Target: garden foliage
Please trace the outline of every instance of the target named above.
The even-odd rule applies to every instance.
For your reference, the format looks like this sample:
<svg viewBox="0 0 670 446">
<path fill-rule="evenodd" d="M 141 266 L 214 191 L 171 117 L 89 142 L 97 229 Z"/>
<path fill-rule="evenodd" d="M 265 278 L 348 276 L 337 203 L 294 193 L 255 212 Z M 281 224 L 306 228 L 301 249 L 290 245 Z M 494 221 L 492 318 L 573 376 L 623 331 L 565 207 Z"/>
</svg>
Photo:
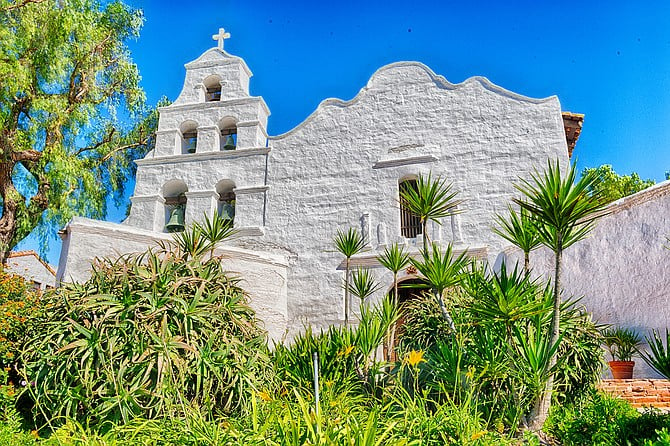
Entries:
<svg viewBox="0 0 670 446">
<path fill-rule="evenodd" d="M 211 412 L 222 411 L 229 412 L 241 406 L 250 390 L 259 388 L 269 370 L 265 333 L 260 327 L 237 280 L 224 270 L 219 258 L 207 255 L 211 246 L 206 241 L 189 247 L 183 245 L 183 234 L 180 244 L 168 244 L 141 254 L 124 256 L 115 260 L 100 260 L 94 264 L 91 278 L 81 285 L 73 284 L 62 287 L 51 302 L 50 317 L 39 336 L 32 340 L 25 354 L 25 381 L 35 384 L 28 388 L 38 413 L 48 420 L 59 416 L 91 422 L 129 420 L 137 416 L 156 417 L 182 413 L 185 406 L 196 405 Z M 203 240 L 202 230 L 196 227 L 189 231 L 188 240 Z"/>
</svg>

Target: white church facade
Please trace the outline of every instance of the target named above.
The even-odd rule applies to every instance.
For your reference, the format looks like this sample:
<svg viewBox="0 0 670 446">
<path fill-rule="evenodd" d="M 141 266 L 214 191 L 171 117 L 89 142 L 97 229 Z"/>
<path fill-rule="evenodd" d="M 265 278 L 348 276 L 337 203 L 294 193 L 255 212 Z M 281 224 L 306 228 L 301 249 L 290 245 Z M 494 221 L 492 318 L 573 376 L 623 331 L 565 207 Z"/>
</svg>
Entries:
<svg viewBox="0 0 670 446">
<path fill-rule="evenodd" d="M 333 249 L 332 239 L 337 229 L 360 228 L 368 243 L 367 251 L 353 259 L 353 264 L 370 267 L 378 278 L 390 285 L 392 276 L 374 261 L 387 245 L 397 242 L 416 254 L 422 237 L 402 219 L 397 197 L 402 183 L 427 173 L 447 179 L 463 201 L 458 214 L 430 227 L 430 239 L 444 245 L 451 242 L 457 251 L 464 250 L 495 265 L 514 250 L 491 230 L 496 213 L 503 213 L 517 192 L 513 185 L 556 158 L 566 167 L 580 129 L 582 116 L 562 112 L 558 98 L 533 99 L 507 91 L 478 76 L 454 85 L 418 62 L 400 62 L 380 68 L 352 100 L 327 99 L 304 122 L 285 134 L 270 137 L 267 132 L 268 107 L 262 97 L 249 96 L 250 71 L 243 59 L 224 52 L 221 39 L 219 48 L 212 48 L 187 65 L 183 92 L 171 105 L 161 108 L 155 149 L 137 163 L 136 183 L 129 218 L 120 224 L 75 218 L 65 227 L 58 276 L 60 280 L 86 280 L 92 258 L 143 250 L 158 240 L 170 237 L 167 226 L 183 221 L 187 225 L 217 212 L 233 220 L 237 235 L 218 249 L 228 269 L 240 275 L 256 310 L 275 340 L 309 325 L 320 327 L 343 322 L 342 256 Z"/>
</svg>

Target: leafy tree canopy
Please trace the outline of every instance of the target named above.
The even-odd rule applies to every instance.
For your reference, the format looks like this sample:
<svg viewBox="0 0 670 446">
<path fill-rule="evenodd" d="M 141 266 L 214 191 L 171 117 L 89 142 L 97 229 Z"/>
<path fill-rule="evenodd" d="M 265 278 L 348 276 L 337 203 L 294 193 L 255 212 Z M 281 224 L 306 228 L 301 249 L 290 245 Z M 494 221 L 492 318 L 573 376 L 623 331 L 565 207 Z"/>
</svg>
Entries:
<svg viewBox="0 0 670 446">
<path fill-rule="evenodd" d="M 143 14 L 117 1 L 101 2 L 94 0 L 0 0 L 0 203 L 2 210 L 0 221 L 0 260 L 4 260 L 7 252 L 37 227 L 42 245 L 75 214 L 101 219 L 105 216 L 108 197 L 113 197 L 119 205 L 124 195 L 124 184 L 135 174 L 132 160 L 144 155 L 150 148 L 157 115 L 144 106 L 145 95 L 139 84 L 140 77 L 136 65 L 132 62 L 126 42 L 137 37 L 143 22 Z"/>
<path fill-rule="evenodd" d="M 608 163 L 597 168 L 585 168 L 582 172 L 582 177 L 592 173 L 598 177 L 598 181 L 594 186 L 590 188 L 589 192 L 592 193 L 598 190 L 602 196 L 607 202 L 611 202 L 623 197 L 630 195 L 645 189 L 655 184 L 655 181 L 650 179 L 646 180 L 642 180 L 638 174 L 634 172 L 629 175 L 618 175 Z"/>
</svg>

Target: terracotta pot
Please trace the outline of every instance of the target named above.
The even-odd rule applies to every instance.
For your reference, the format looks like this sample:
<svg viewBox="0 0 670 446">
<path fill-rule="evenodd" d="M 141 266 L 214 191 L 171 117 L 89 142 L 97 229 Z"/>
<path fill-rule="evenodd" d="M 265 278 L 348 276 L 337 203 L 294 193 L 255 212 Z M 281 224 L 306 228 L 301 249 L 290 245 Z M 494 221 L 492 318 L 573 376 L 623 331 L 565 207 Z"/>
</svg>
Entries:
<svg viewBox="0 0 670 446">
<path fill-rule="evenodd" d="M 635 363 L 634 361 L 610 361 L 609 365 L 614 379 L 632 379 L 633 375 L 633 370 Z"/>
</svg>

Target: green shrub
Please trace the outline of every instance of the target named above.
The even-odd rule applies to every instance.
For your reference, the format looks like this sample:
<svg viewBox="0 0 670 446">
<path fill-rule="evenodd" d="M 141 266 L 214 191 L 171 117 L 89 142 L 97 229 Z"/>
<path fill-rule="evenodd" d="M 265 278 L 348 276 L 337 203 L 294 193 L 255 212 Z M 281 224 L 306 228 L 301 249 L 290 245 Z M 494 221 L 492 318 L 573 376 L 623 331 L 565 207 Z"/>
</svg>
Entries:
<svg viewBox="0 0 670 446">
<path fill-rule="evenodd" d="M 553 290 L 549 286 L 533 280 L 515 269 L 510 271 L 503 265 L 498 274 L 490 274 L 481 266 L 472 268 L 461 280 L 461 287 L 449 290 L 445 302 L 455 324 L 453 331 L 443 316 L 438 304 L 429 296 L 422 296 L 410 301 L 403 307 L 405 324 L 400 331 L 401 349 L 424 349 L 428 360 L 422 369 L 420 388 L 436 389 L 442 387 L 448 390 L 448 395 L 458 401 L 464 385 L 474 388 L 480 409 L 490 421 L 504 424 L 512 433 L 523 420 L 533 401 L 543 389 L 551 372 L 555 374 L 555 397 L 560 401 L 571 401 L 592 388 L 599 378 L 602 366 L 601 334 L 586 312 L 577 307 L 578 301 L 565 301 L 561 307 L 561 342 L 558 347 L 547 344 L 551 318 Z M 548 368 L 549 353 L 557 348 L 558 366 L 553 369 Z"/>
<path fill-rule="evenodd" d="M 352 387 L 361 391 L 371 392 L 378 384 L 380 362 L 376 353 L 387 335 L 390 326 L 397 318 L 397 313 L 389 299 L 384 299 L 380 305 L 372 309 L 362 308 L 360 323 L 357 327 L 340 327 L 332 326 L 316 335 L 309 326 L 304 333 L 299 334 L 288 344 L 276 344 L 272 355 L 272 359 L 277 377 L 284 387 L 297 387 L 303 390 L 312 390 L 313 374 L 313 353 L 318 353 L 320 365 L 320 379 L 322 383 L 345 388 Z"/>
<path fill-rule="evenodd" d="M 598 392 L 594 392 L 579 401 L 561 406 L 555 406 L 545 426 L 545 431 L 553 436 L 566 446 L 577 445 L 596 444 L 606 446 L 625 445 L 642 445 L 648 440 L 653 440 L 657 438 L 655 431 L 664 428 L 670 428 L 670 416 L 650 411 L 640 415 L 627 401 Z"/>
<path fill-rule="evenodd" d="M 34 327 L 44 315 L 41 298 L 41 291 L 31 289 L 22 277 L 0 270 L 0 369 L 10 369 L 14 368 L 25 341 L 31 336 Z"/>
<path fill-rule="evenodd" d="M 48 420 L 61 416 L 91 423 L 127 421 L 136 416 L 152 417 L 171 416 L 194 404 L 208 411 L 230 411 L 240 407 L 249 392 L 263 386 L 271 369 L 268 361 L 265 332 L 261 330 L 243 292 L 222 266 L 219 258 L 204 255 L 212 246 L 198 242 L 189 244 L 168 245 L 137 255 L 128 255 L 115 260 L 102 260 L 93 265 L 92 276 L 86 283 L 63 286 L 54 298 L 50 321 L 45 324 L 41 335 L 30 343 L 25 353 L 25 380 L 32 384 L 27 388 L 35 403 L 36 412 Z M 193 241 L 202 240 L 202 233 L 196 227 L 179 237 Z"/>
</svg>

